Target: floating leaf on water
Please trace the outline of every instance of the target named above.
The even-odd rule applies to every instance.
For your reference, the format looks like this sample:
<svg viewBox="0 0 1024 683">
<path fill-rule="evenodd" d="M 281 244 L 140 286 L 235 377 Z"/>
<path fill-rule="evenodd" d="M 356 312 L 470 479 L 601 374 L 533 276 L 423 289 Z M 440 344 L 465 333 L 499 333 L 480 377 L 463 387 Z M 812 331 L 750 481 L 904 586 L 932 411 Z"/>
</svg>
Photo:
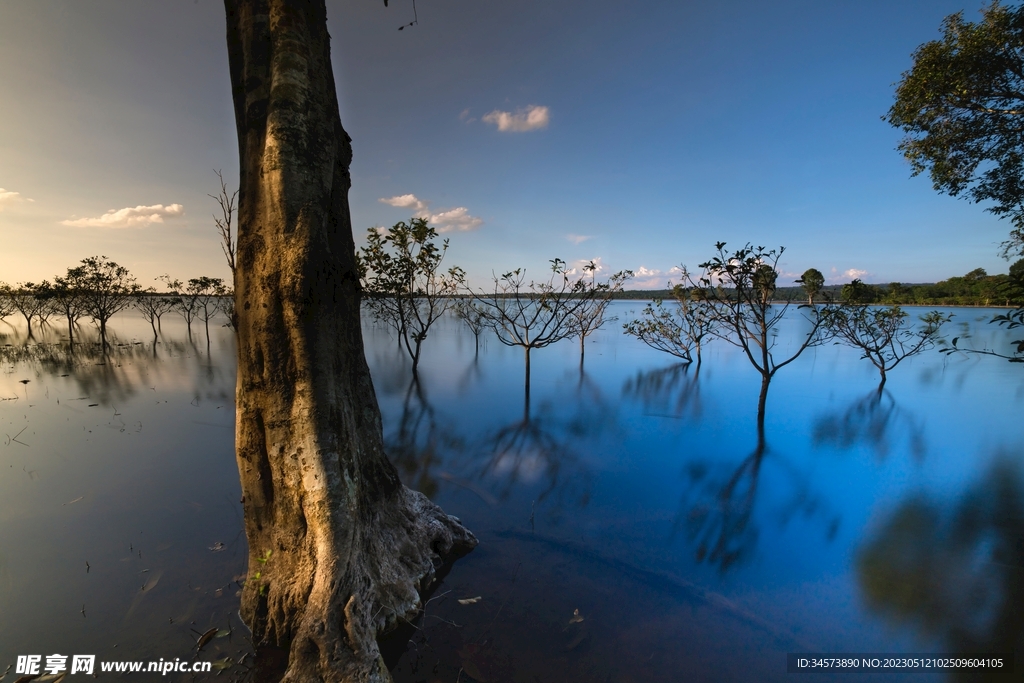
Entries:
<svg viewBox="0 0 1024 683">
<path fill-rule="evenodd" d="M 203 647 L 211 640 L 215 637 L 219 630 L 215 627 L 210 629 L 201 635 L 198 640 L 196 646 L 197 652 L 202 650 Z"/>
<path fill-rule="evenodd" d="M 569 623 L 570 624 L 578 623 L 584 621 L 584 617 L 579 613 L 579 609 L 575 609 L 572 617 L 570 618 Z"/>
<path fill-rule="evenodd" d="M 209 547 L 209 551 L 217 552 L 221 551 L 227 546 L 222 542 L 216 542 L 214 545 Z"/>
<path fill-rule="evenodd" d="M 229 657 L 222 658 L 224 659 L 213 661 L 211 664 L 213 669 L 220 671 L 228 668 L 232 666 L 235 662 Z"/>
<path fill-rule="evenodd" d="M 231 634 L 231 631 L 228 629 L 220 629 L 216 632 L 215 636 L 216 638 L 220 638 L 225 637 Z"/>
<path fill-rule="evenodd" d="M 157 574 L 152 576 L 151 577 L 142 588 L 142 591 L 148 591 L 156 586 L 161 577 L 162 573 Z"/>
<path fill-rule="evenodd" d="M 466 605 L 475 604 L 479 602 L 482 598 L 482 596 L 478 596 L 471 598 L 459 599 L 458 602 L 461 605 Z"/>
</svg>

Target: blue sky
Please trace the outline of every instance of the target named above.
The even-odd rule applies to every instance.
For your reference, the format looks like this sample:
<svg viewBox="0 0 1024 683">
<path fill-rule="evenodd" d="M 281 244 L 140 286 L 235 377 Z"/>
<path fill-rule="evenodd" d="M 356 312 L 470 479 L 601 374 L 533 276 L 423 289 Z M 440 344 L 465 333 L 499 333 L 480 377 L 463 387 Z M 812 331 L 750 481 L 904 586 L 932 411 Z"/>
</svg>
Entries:
<svg viewBox="0 0 1024 683">
<path fill-rule="evenodd" d="M 352 208 L 357 240 L 371 226 L 389 225 L 415 214 L 433 216 L 450 240 L 449 262 L 463 266 L 478 287 L 492 275 L 521 266 L 540 277 L 549 259 L 598 260 L 608 270 L 645 269 L 637 284 L 661 287 L 677 264 L 693 266 L 711 255 L 715 241 L 785 247 L 784 274 L 817 266 L 832 281 L 931 282 L 977 268 L 1007 272 L 997 248 L 1011 227 L 979 206 L 938 194 L 894 151 L 900 134 L 881 120 L 915 46 L 936 37 L 943 17 L 959 10 L 976 19 L 979 5 L 943 0 L 650 2 L 494 0 L 418 0 L 419 25 L 396 31 L 413 18 L 412 0 L 327 2 L 343 123 L 354 140 Z M 66 1 L 6 0 L 0 8 L 0 279 L 11 283 L 54 276 L 88 255 L 103 254 L 130 268 L 145 286 L 163 272 L 179 278 L 228 275 L 213 226 L 215 167 L 236 183 L 237 155 L 229 90 L 222 3 L 211 0 Z"/>
</svg>

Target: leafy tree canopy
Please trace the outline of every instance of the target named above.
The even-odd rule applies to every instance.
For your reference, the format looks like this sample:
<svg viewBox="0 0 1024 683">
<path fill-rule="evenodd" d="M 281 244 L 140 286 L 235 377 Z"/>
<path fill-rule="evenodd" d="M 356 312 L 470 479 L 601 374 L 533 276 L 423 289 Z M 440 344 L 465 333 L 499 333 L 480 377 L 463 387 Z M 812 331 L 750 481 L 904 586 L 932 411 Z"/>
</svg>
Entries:
<svg viewBox="0 0 1024 683">
<path fill-rule="evenodd" d="M 1008 241 L 1003 244 L 1004 254 L 1024 253 L 1024 6 L 1007 7 L 995 2 L 981 10 L 982 20 L 976 23 L 965 21 L 962 12 L 947 16 L 942 25 L 943 38 L 924 43 L 913 54 L 913 67 L 903 74 L 896 91 L 896 100 L 884 119 L 907 134 L 897 147 L 912 164 L 914 176 L 928 170 L 935 190 L 977 202 L 991 201 L 990 213 L 1010 218 L 1014 226 Z"/>
</svg>

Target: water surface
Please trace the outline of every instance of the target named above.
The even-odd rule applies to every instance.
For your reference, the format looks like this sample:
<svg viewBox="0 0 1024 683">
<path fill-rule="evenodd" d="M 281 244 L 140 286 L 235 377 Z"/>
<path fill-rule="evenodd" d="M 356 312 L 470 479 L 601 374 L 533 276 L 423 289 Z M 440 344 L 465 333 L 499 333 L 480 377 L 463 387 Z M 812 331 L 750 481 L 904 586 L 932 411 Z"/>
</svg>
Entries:
<svg viewBox="0 0 1024 683">
<path fill-rule="evenodd" d="M 590 339 L 582 369 L 576 344 L 562 343 L 533 353 L 530 404 L 524 402 L 523 354 L 484 334 L 477 354 L 473 336 L 458 320 L 445 318 L 424 342 L 419 384 L 411 382 L 409 364 L 385 328 L 364 320 L 367 355 L 384 418 L 386 444 L 407 485 L 423 491 L 476 533 L 482 544 L 454 567 L 393 656 L 395 681 L 572 681 L 785 680 L 786 652 L 907 652 L 1006 651 L 1022 645 L 1021 575 L 1024 570 L 1024 479 L 1020 419 L 1024 368 L 993 359 L 927 353 L 898 366 L 880 394 L 876 370 L 851 349 L 829 345 L 810 350 L 777 375 L 771 386 L 763 441 L 755 423 L 760 378 L 738 350 L 718 341 L 708 347 L 699 373 L 622 335 L 616 322 Z M 19 654 L 95 653 L 102 659 L 188 658 L 199 633 L 220 629 L 199 658 L 220 661 L 226 675 L 245 679 L 251 645 L 236 613 L 246 554 L 232 444 L 234 348 L 230 329 L 194 327 L 191 343 L 181 322 L 166 316 L 156 344 L 148 324 L 130 314 L 114 319 L 118 342 L 108 359 L 86 350 L 73 359 L 57 344 L 27 342 L 13 318 L 5 333 L 0 394 L 0 577 L 0 671 Z M 985 323 L 992 311 L 954 308 L 955 324 L 968 328 L 978 346 L 1004 344 L 1008 333 Z M 623 321 L 643 308 L 640 302 L 614 302 L 612 311 Z M 779 347 L 796 345 L 797 319 L 780 331 Z M 810 680 L 845 680 L 844 675 L 808 674 Z M 59 329 L 40 335 L 40 342 L 59 342 Z M 959 679 L 952 675 L 917 674 L 921 680 Z"/>
</svg>

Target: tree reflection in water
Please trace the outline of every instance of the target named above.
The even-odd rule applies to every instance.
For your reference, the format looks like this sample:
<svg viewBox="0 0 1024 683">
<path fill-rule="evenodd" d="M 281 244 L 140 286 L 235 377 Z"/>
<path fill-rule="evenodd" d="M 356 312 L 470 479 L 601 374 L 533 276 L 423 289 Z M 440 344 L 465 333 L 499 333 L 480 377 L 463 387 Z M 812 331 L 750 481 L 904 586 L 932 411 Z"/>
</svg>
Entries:
<svg viewBox="0 0 1024 683">
<path fill-rule="evenodd" d="M 826 538 L 831 541 L 838 531 L 839 517 L 814 493 L 808 477 L 779 453 L 772 452 L 767 443 L 763 421 L 757 421 L 757 441 L 753 449 L 737 464 L 725 463 L 718 454 L 689 460 L 684 467 L 687 489 L 673 525 L 673 534 L 683 531 L 694 545 L 697 562 L 708 562 L 724 573 L 748 560 L 756 550 L 759 534 L 755 514 L 758 491 L 764 465 L 770 461 L 788 489 L 788 495 L 774 516 L 783 526 L 799 514 L 808 517 L 819 514 L 826 518 Z M 680 364 L 657 370 L 639 373 L 623 385 L 623 396 L 641 401 L 648 414 L 697 421 L 702 415 L 703 407 L 701 398 L 699 370 Z"/>
<path fill-rule="evenodd" d="M 772 463 L 776 483 L 788 485 L 788 494 L 772 516 L 782 527 L 798 515 L 807 518 L 819 516 L 826 520 L 825 539 L 832 542 L 838 532 L 840 517 L 813 490 L 809 478 L 780 453 L 773 452 L 767 445 L 763 426 L 759 425 L 757 443 L 753 450 L 735 466 L 726 466 L 718 460 L 702 459 L 689 461 L 684 469 L 689 485 L 674 524 L 674 531 L 684 530 L 691 541 L 696 544 L 695 555 L 698 562 L 707 562 L 717 567 L 721 575 L 749 560 L 756 550 L 759 536 L 756 511 L 759 483 L 764 474 L 765 464 Z"/>
<path fill-rule="evenodd" d="M 385 415 L 385 440 L 389 455 L 408 485 L 432 497 L 438 492 L 441 480 L 470 491 L 493 508 L 527 488 L 536 503 L 548 502 L 547 513 L 557 517 L 565 505 L 585 506 L 589 502 L 592 477 L 578 452 L 582 443 L 615 426 L 615 409 L 604 402 L 596 385 L 583 375 L 576 384 L 576 396 L 563 401 L 545 400 L 533 409 L 525 392 L 522 416 L 508 423 L 488 425 L 448 416 L 436 409 L 429 399 L 428 378 L 408 380 L 399 415 Z M 381 383 L 390 386 L 394 384 L 392 378 Z M 573 409 L 567 413 L 563 410 L 567 405 Z"/>
<path fill-rule="evenodd" d="M 385 444 L 388 455 L 399 471 L 403 482 L 412 489 L 419 491 L 432 498 L 436 496 L 439 486 L 438 478 L 447 479 L 444 468 L 451 455 L 465 450 L 465 442 L 451 423 L 440 425 L 437 412 L 429 402 L 420 378 L 414 376 L 406 389 L 401 412 L 395 429 L 386 431 Z"/>
<path fill-rule="evenodd" d="M 897 622 L 915 625 L 924 637 L 940 639 L 948 652 L 1021 653 L 1024 649 L 1024 508 L 1024 480 L 1019 457 L 1002 456 L 994 462 L 984 477 L 952 504 L 922 495 L 911 497 L 890 515 L 861 549 L 855 563 L 860 585 L 869 608 Z M 953 680 L 1020 681 L 1019 668 L 1016 673 L 995 670 L 954 672 Z"/>
<path fill-rule="evenodd" d="M 814 446 L 828 446 L 841 449 L 848 449 L 860 443 L 867 445 L 881 457 L 887 456 L 895 440 L 905 437 L 911 453 L 918 459 L 924 458 L 926 450 L 924 423 L 912 413 L 900 407 L 889 392 L 880 387 L 851 403 L 844 411 L 820 416 L 816 419 L 813 431 Z"/>
<path fill-rule="evenodd" d="M 524 404 L 522 417 L 492 431 L 478 452 L 484 456 L 476 467 L 479 478 L 494 480 L 498 497 L 506 500 L 518 485 L 529 485 L 541 481 L 543 487 L 535 496 L 536 502 L 549 501 L 549 515 L 557 518 L 562 508 L 571 502 L 582 508 L 590 502 L 593 476 L 581 456 L 581 449 L 617 428 L 617 410 L 604 399 L 598 386 L 582 369 L 577 380 L 574 398 L 567 395 L 546 398 L 535 409 L 531 406 L 529 390 L 524 390 Z M 567 405 L 572 409 L 567 413 L 563 410 Z"/>
<path fill-rule="evenodd" d="M 102 405 L 114 405 L 125 402 L 141 389 L 149 388 L 161 379 L 169 380 L 180 373 L 180 363 L 168 364 L 171 359 L 183 360 L 191 367 L 193 378 L 189 381 L 196 386 L 195 400 L 211 400 L 229 402 L 233 399 L 233 362 L 216 362 L 208 355 L 204 358 L 194 344 L 164 338 L 157 342 L 122 341 L 109 329 L 106 348 L 100 343 L 98 335 L 80 331 L 73 347 L 60 339 L 51 328 L 37 332 L 38 343 L 32 343 L 20 334 L 0 335 L 0 361 L 10 365 L 35 366 L 43 376 L 67 377 L 73 380 L 84 397 Z"/>
<path fill-rule="evenodd" d="M 679 363 L 660 369 L 639 373 L 624 384 L 622 392 L 624 397 L 640 401 L 649 415 L 678 418 L 687 417 L 694 420 L 699 419 L 703 412 L 699 381 L 700 367 L 691 369 L 691 364 Z"/>
</svg>

